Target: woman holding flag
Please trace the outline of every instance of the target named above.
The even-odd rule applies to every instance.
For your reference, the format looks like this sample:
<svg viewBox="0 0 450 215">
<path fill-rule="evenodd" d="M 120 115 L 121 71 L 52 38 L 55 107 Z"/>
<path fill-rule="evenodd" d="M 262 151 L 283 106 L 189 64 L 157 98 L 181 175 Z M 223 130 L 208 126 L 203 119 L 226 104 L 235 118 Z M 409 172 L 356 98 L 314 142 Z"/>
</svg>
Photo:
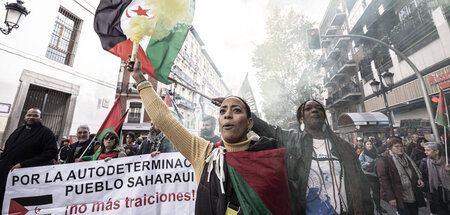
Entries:
<svg viewBox="0 0 450 215">
<path fill-rule="evenodd" d="M 135 63 L 129 61 L 126 67 L 138 84 L 137 88 L 139 92 L 146 110 L 152 121 L 168 138 L 179 151 L 190 161 L 193 166 L 199 187 L 198 186 L 195 210 L 197 214 L 290 214 L 290 204 L 287 180 L 284 149 L 275 149 L 277 145 L 276 139 L 262 138 L 256 142 L 247 138 L 247 134 L 253 126 L 253 121 L 249 107 L 245 101 L 238 97 L 232 96 L 225 99 L 220 108 L 218 121 L 223 140 L 218 143 L 212 144 L 198 136 L 192 134 L 179 122 L 174 118 L 162 100 L 153 89 L 151 83 L 147 81 L 141 72 L 141 65 L 138 59 Z"/>
<path fill-rule="evenodd" d="M 96 151 L 96 153 L 90 156 L 85 156 L 81 157 L 82 162 L 83 161 L 88 161 L 103 160 L 107 161 L 113 158 L 121 157 L 125 157 L 127 156 L 125 152 L 119 146 L 119 138 L 116 132 L 114 131 L 108 131 L 103 137 L 101 141 L 100 147 L 101 148 Z"/>
</svg>

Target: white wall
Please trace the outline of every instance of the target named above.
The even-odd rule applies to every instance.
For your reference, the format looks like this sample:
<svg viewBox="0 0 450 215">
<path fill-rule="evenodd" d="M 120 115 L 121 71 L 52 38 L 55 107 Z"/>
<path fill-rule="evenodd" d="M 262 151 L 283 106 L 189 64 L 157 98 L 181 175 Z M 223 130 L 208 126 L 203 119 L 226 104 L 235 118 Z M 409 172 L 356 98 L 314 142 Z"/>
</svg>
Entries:
<svg viewBox="0 0 450 215">
<path fill-rule="evenodd" d="M 96 131 L 103 121 L 114 102 L 115 91 L 120 64 L 119 58 L 102 49 L 99 38 L 93 28 L 94 14 L 98 1 L 89 1 L 91 6 L 84 1 L 67 0 L 63 1 L 26 1 L 24 5 L 31 12 L 23 21 L 20 27 L 14 30 L 8 35 L 0 34 L 0 62 L 2 66 L 0 73 L 0 103 L 13 104 L 19 85 L 19 79 L 23 70 L 27 70 L 60 79 L 81 86 L 77 100 L 70 134 L 75 134 L 76 127 L 81 124 L 87 124 L 91 127 L 91 131 Z M 73 67 L 58 63 L 45 57 L 48 45 L 60 5 L 83 20 L 75 56 Z M 4 131 L 8 114 L 0 114 L 0 134 Z M 109 99 L 109 108 L 97 108 L 99 99 Z M 0 16 L 3 20 L 5 10 L 1 7 Z"/>
</svg>

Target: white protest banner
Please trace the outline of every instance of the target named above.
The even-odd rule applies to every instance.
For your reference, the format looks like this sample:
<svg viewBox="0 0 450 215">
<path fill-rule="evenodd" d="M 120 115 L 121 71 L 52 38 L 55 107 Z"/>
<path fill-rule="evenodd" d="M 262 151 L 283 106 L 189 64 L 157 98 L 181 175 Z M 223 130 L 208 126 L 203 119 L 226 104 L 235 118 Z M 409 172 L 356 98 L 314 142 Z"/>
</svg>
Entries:
<svg viewBox="0 0 450 215">
<path fill-rule="evenodd" d="M 16 169 L 9 174 L 7 182 L 2 214 L 62 214 L 67 215 L 78 214 L 176 214 L 194 214 L 196 191 L 197 187 L 193 169 L 190 163 L 179 153 L 163 153 L 153 158 L 149 155 L 133 156 L 113 159 L 107 162 L 102 160 L 31 168 Z"/>
</svg>

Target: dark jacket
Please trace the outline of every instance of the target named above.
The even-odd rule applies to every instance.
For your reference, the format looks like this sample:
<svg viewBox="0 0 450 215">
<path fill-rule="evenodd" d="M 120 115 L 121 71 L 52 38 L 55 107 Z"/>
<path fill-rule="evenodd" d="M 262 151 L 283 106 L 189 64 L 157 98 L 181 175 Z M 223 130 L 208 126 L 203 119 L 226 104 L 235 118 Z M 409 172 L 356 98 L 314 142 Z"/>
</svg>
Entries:
<svg viewBox="0 0 450 215">
<path fill-rule="evenodd" d="M 100 144 L 96 141 L 92 141 L 92 139 L 89 139 L 83 142 L 78 141 L 70 145 L 69 146 L 71 151 L 68 156 L 66 162 L 68 163 L 72 163 L 74 162 L 76 158 L 81 158 L 79 157 L 83 154 L 83 156 L 88 156 L 93 155 L 96 151 L 95 152 L 96 147 L 94 147 Z M 86 151 L 84 154 L 82 153 L 86 150 Z M 78 147 L 78 151 L 77 149 Z"/>
<path fill-rule="evenodd" d="M 173 152 L 178 152 L 178 151 L 168 139 L 164 136 L 161 141 L 159 148 L 159 149 L 155 150 L 162 153 Z M 152 141 L 151 143 L 148 137 L 147 139 L 143 141 L 143 142 L 140 146 L 139 151 L 138 149 L 138 154 L 149 154 L 154 151 L 152 151 L 152 144 L 154 144 Z"/>
<path fill-rule="evenodd" d="M 291 210 L 291 214 L 306 214 L 306 200 L 308 180 L 311 167 L 313 148 L 313 140 L 312 136 L 305 132 L 293 130 L 284 130 L 277 126 L 273 126 L 258 118 L 256 115 L 252 114 L 254 121 L 253 131 L 259 135 L 268 137 L 278 139 L 279 143 L 279 148 L 286 148 L 288 182 L 290 188 Z M 370 194 L 370 188 L 362 171 L 359 160 L 353 150 L 351 145 L 347 142 L 338 137 L 329 130 L 329 133 L 332 138 L 332 147 L 331 152 L 339 158 L 344 168 L 344 175 L 349 214 L 373 214 L 374 212 L 372 200 Z M 339 149 L 336 147 L 339 143 Z"/>
<path fill-rule="evenodd" d="M 399 174 L 392 157 L 389 154 L 389 150 L 381 154 L 377 162 L 377 173 L 379 178 L 380 186 L 380 194 L 382 199 L 388 202 L 392 200 L 397 200 L 397 208 L 404 208 L 403 195 L 403 190 Z M 418 183 L 419 175 L 418 177 L 414 170 L 411 177 L 411 184 L 415 197 L 418 207 L 422 207 L 426 206 L 423 195 L 421 191 L 418 187 Z"/>
<path fill-rule="evenodd" d="M 11 134 L 5 143 L 4 151 L 0 157 L 0 169 L 4 169 L 8 170 L 17 163 L 20 163 L 22 167 L 31 167 L 52 164 L 51 160 L 56 158 L 58 149 L 57 148 L 57 143 L 53 132 L 48 128 L 39 123 L 31 129 L 29 133 L 24 136 L 25 125 L 18 128 Z"/>
<path fill-rule="evenodd" d="M 0 208 L 1 210 L 7 177 L 10 170 L 16 164 L 20 163 L 22 167 L 32 167 L 52 164 L 51 160 L 57 157 L 57 143 L 53 132 L 48 128 L 39 123 L 30 130 L 26 130 L 25 125 L 18 128 L 12 133 L 6 141 L 4 151 L 0 156 Z"/>
<path fill-rule="evenodd" d="M 237 196 L 234 190 L 232 185 L 230 176 L 227 167 L 225 160 L 223 165 L 225 176 L 225 182 L 224 186 L 225 194 L 222 194 L 221 191 L 220 182 L 216 174 L 214 174 L 215 168 L 214 167 L 210 176 L 210 180 L 208 181 L 208 173 L 207 162 L 204 167 L 197 191 L 196 203 L 195 210 L 196 214 L 201 215 L 221 215 L 225 214 L 227 207 L 228 202 L 237 209 L 239 206 L 239 201 Z M 277 148 L 277 140 L 270 138 L 261 137 L 259 141 L 252 141 L 250 147 L 245 151 L 257 151 L 268 150 Z M 243 214 L 241 209 L 239 215 Z"/>
<path fill-rule="evenodd" d="M 410 156 L 411 158 L 415 163 L 417 167 L 419 167 L 422 159 L 426 158 L 427 157 L 425 153 L 424 152 L 424 148 L 419 146 L 417 146 L 413 148 Z"/>
</svg>

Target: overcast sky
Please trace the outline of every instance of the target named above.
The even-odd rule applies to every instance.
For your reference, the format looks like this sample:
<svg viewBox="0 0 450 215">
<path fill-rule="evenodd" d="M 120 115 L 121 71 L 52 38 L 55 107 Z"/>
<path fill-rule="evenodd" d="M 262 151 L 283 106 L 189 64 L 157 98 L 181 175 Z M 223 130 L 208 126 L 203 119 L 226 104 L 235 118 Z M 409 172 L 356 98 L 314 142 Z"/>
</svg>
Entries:
<svg viewBox="0 0 450 215">
<path fill-rule="evenodd" d="M 265 37 L 265 24 L 271 12 L 275 8 L 291 8 L 305 15 L 312 22 L 318 26 L 326 10 L 329 0 L 229 0 L 225 1 L 221 0 L 196 0 L 196 9 L 193 24 L 205 44 L 205 48 L 223 76 L 224 80 L 231 89 L 236 94 L 247 72 L 249 72 L 249 77 L 252 87 L 256 85 L 255 70 L 252 65 L 252 58 L 255 45 L 264 41 Z M 253 89 L 258 103 L 262 102 L 259 93 L 259 89 Z"/>
</svg>

